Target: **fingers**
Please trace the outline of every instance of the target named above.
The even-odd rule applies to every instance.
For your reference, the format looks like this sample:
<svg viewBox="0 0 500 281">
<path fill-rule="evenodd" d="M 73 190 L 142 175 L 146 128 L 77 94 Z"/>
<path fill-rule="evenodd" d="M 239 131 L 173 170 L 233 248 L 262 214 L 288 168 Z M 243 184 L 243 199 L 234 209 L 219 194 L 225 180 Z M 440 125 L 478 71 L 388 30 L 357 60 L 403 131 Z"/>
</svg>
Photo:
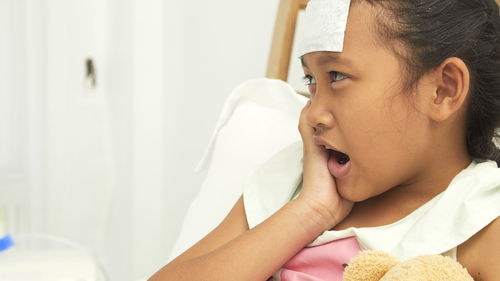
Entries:
<svg viewBox="0 0 500 281">
<path fill-rule="evenodd" d="M 309 111 L 311 103 L 311 101 L 309 100 L 304 107 L 301 112 L 299 120 L 298 129 L 299 127 L 299 132 L 303 135 L 308 133 L 307 130 L 311 130 L 313 129 L 309 127 L 307 123 L 307 115 Z"/>
<path fill-rule="evenodd" d="M 301 113 L 299 121 L 299 131 L 303 140 L 304 144 L 309 145 L 312 143 L 312 137 L 314 133 L 314 128 L 310 126 L 307 120 L 307 115 L 310 109 L 311 103 L 310 99 L 304 107 L 301 112 Z"/>
<path fill-rule="evenodd" d="M 313 136 L 315 133 L 315 127 L 311 126 L 307 119 L 308 114 L 311 106 L 311 101 L 309 100 L 302 110 L 299 121 L 299 131 L 301 135 L 304 146 L 304 154 L 310 156 L 314 155 L 318 156 L 322 160 L 326 160 L 327 156 L 326 149 L 322 146 L 317 145 L 313 140 Z"/>
</svg>

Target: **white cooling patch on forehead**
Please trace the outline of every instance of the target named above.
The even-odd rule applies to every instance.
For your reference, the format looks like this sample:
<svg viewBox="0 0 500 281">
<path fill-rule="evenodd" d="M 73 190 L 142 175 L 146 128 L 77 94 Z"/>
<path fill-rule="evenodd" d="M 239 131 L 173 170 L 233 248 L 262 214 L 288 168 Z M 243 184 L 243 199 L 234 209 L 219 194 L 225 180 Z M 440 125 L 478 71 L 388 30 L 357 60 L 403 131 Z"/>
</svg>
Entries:
<svg viewBox="0 0 500 281">
<path fill-rule="evenodd" d="M 298 51 L 298 56 L 301 57 L 308 53 L 320 51 L 342 52 L 343 48 L 344 37 L 350 5 L 350 0 L 310 0 L 307 6 L 304 18 L 303 27 L 304 32 L 299 40 Z"/>
</svg>

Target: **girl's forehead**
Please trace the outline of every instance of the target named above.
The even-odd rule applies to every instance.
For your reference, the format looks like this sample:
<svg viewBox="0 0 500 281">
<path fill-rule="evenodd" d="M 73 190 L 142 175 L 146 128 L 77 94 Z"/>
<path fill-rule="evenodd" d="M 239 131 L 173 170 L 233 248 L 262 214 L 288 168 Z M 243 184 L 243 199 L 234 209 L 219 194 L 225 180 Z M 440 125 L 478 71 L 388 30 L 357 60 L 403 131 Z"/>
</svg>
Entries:
<svg viewBox="0 0 500 281">
<path fill-rule="evenodd" d="M 340 37 L 339 33 L 329 35 L 329 39 L 320 39 L 320 37 L 310 38 L 311 42 L 307 42 L 299 41 L 302 53 L 299 57 L 303 66 L 307 66 L 313 61 L 308 61 L 310 56 L 305 56 L 314 52 L 314 58 L 317 59 L 319 64 L 325 61 L 347 64 L 351 64 L 358 57 L 364 58 L 371 53 L 370 49 L 383 47 L 378 39 L 376 24 L 376 12 L 373 6 L 363 1 L 351 5 L 348 11 L 348 18 L 345 27 Z M 317 29 L 325 31 L 325 27 L 320 24 L 306 28 L 306 33 L 312 32 Z M 342 39 L 340 48 L 329 48 L 333 42 Z M 308 44 L 312 46 L 308 49 Z M 325 33 L 331 33 L 331 30 Z M 302 37 L 303 40 L 308 37 Z M 337 1 L 327 0 L 331 2 Z M 384 44 L 387 42 L 381 42 Z"/>
<path fill-rule="evenodd" d="M 341 52 L 335 51 L 313 51 L 305 53 L 300 57 L 301 62 L 304 67 L 309 67 L 313 64 L 321 65 L 331 63 L 338 65 L 343 65 L 351 67 L 362 65 L 377 58 L 381 52 L 386 53 L 391 49 L 380 44 L 374 25 L 376 20 L 372 5 L 360 2 L 352 6 L 349 11 L 349 18 L 346 25 L 345 34 L 343 38 L 343 47 Z M 384 41 L 383 44 L 389 44 Z"/>
</svg>

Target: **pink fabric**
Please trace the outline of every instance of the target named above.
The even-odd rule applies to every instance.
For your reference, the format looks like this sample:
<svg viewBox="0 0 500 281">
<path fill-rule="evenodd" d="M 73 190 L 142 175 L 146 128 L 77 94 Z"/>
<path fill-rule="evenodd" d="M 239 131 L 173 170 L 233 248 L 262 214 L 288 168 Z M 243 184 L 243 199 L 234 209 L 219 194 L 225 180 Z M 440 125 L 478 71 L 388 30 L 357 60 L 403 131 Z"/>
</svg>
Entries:
<svg viewBox="0 0 500 281">
<path fill-rule="evenodd" d="M 349 263 L 350 259 L 357 256 L 361 250 L 355 237 L 348 237 L 317 246 L 304 249 L 286 263 L 281 270 L 280 277 L 281 281 L 341 281 L 345 266 Z"/>
</svg>

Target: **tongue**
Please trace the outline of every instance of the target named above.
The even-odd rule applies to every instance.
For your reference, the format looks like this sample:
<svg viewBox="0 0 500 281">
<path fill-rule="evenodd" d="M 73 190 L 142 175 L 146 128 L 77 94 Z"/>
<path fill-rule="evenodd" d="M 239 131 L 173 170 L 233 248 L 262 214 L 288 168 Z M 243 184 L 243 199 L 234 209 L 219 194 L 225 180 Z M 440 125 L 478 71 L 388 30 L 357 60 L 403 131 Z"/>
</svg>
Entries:
<svg viewBox="0 0 500 281">
<path fill-rule="evenodd" d="M 330 154 L 327 165 L 330 172 L 335 178 L 339 178 L 343 177 L 349 173 L 351 167 L 351 163 L 349 157 L 345 154 L 338 152 L 335 151 L 331 153 Z"/>
</svg>

